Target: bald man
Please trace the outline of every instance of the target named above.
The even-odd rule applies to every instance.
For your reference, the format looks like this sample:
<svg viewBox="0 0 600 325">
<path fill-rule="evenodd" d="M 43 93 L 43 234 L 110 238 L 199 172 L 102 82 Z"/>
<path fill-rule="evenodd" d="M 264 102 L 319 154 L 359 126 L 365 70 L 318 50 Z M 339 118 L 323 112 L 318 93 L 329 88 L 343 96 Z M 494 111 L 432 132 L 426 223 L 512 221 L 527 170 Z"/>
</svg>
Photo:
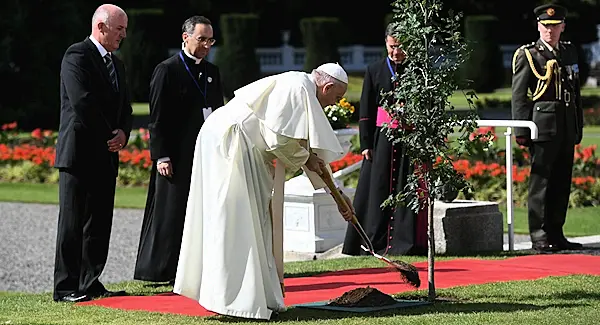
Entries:
<svg viewBox="0 0 600 325">
<path fill-rule="evenodd" d="M 128 20 L 125 12 L 117 6 L 105 4 L 97 8 L 92 19 L 92 33 L 84 41 L 71 45 L 66 51 L 62 60 L 60 77 L 61 81 L 60 91 L 61 101 L 59 134 L 56 146 L 55 168 L 59 169 L 59 207 L 54 278 L 54 301 L 79 302 L 99 297 L 121 295 L 125 292 L 109 292 L 99 280 L 107 259 L 113 212 L 116 181 L 119 161 L 117 152 L 127 145 L 132 122 L 132 110 L 127 93 L 124 65 L 112 52 L 118 49 L 126 34 Z"/>
</svg>

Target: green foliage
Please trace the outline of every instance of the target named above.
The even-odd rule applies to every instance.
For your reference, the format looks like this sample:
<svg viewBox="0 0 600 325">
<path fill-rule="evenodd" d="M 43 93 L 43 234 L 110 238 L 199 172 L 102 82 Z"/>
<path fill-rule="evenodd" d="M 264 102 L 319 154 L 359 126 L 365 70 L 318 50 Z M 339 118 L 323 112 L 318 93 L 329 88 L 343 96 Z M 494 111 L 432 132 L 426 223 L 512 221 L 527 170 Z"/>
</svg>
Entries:
<svg viewBox="0 0 600 325">
<path fill-rule="evenodd" d="M 82 10 L 86 5 L 78 2 L 53 0 L 43 1 L 38 0 L 34 1 L 5 0 L 0 3 L 0 82 L 2 86 L 2 96 L 0 96 L 0 123 L 16 121 L 25 129 L 31 129 L 35 127 L 54 128 L 58 125 L 60 98 L 59 94 L 60 84 L 59 76 L 61 59 L 65 51 L 73 42 L 80 41 L 89 33 L 89 19 L 80 19 Z"/>
<path fill-rule="evenodd" d="M 211 8 L 211 1 L 209 0 L 188 0 L 190 8 L 196 12 L 205 12 L 210 10 Z"/>
<path fill-rule="evenodd" d="M 498 42 L 498 33 L 500 26 L 500 22 L 496 17 L 487 15 L 473 16 L 466 17 L 465 24 L 465 37 L 472 51 L 462 70 L 464 79 L 470 80 L 471 85 L 468 85 L 478 92 L 490 92 L 502 86 L 504 77 L 504 70 L 501 51 Z"/>
<path fill-rule="evenodd" d="M 471 142 L 468 137 L 476 127 L 475 115 L 472 111 L 460 118 L 456 114 L 447 114 L 447 108 L 453 109 L 448 99 L 454 92 L 460 89 L 455 76 L 460 67 L 468 58 L 468 48 L 459 30 L 461 14 L 454 14 L 451 10 L 446 17 L 441 15 L 442 5 L 441 0 L 399 0 L 392 3 L 396 13 L 393 22 L 397 36 L 408 58 L 404 69 L 399 78 L 400 82 L 393 92 L 385 94 L 384 105 L 389 114 L 395 119 L 402 122 L 407 128 L 386 128 L 388 136 L 395 143 L 400 143 L 405 146 L 413 166 L 419 166 L 409 178 L 403 192 L 393 196 L 384 202 L 384 206 L 406 204 L 416 212 L 424 201 L 425 193 L 419 189 L 419 182 L 423 181 L 431 199 L 440 197 L 444 192 L 468 189 L 468 185 L 461 175 L 455 171 L 452 165 L 452 157 L 458 157 L 467 151 Z M 447 140 L 456 128 L 459 132 L 454 144 Z M 471 109 L 473 100 L 469 99 Z M 391 95 L 393 100 L 387 100 Z"/>
<path fill-rule="evenodd" d="M 248 84 L 260 78 L 260 66 L 255 53 L 256 43 L 258 35 L 258 16 L 253 14 L 232 13 L 234 14 L 223 14 L 220 19 L 220 26 L 222 30 L 223 42 L 219 47 L 216 64 L 219 66 L 225 98 L 229 101 L 233 96 L 233 92 L 239 88 Z"/>
<path fill-rule="evenodd" d="M 391 13 L 387 14 L 384 18 L 384 31 L 385 29 L 388 25 L 388 24 L 392 22 L 394 17 L 394 13 Z"/>
<path fill-rule="evenodd" d="M 119 51 L 119 55 L 123 59 L 125 66 L 128 85 L 132 101 L 137 102 L 147 102 L 149 99 L 149 85 L 154 68 L 167 57 L 165 42 L 164 28 L 162 23 L 164 18 L 163 11 L 158 9 L 149 8 L 147 9 L 137 9 L 125 10 L 128 14 L 128 34 Z"/>
<path fill-rule="evenodd" d="M 338 50 L 340 44 L 341 24 L 340 19 L 333 17 L 313 17 L 300 19 L 300 28 L 303 36 L 303 40 L 306 52 L 304 67 L 304 71 L 309 72 L 318 67 L 319 65 L 330 62 L 340 62 L 340 56 Z"/>
</svg>

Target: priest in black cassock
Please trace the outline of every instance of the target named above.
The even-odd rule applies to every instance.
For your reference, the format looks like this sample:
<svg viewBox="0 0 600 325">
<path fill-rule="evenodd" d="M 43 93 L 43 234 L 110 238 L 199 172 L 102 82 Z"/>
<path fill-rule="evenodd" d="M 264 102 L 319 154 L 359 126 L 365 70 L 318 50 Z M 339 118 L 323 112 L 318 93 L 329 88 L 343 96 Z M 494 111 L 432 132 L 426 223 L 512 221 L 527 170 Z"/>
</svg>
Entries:
<svg viewBox="0 0 600 325">
<path fill-rule="evenodd" d="M 403 127 L 390 118 L 389 114 L 383 109 L 381 90 L 387 92 L 393 89 L 395 81 L 393 77 L 400 74 L 406 55 L 400 47 L 398 40 L 393 35 L 394 30 L 389 24 L 386 30 L 386 45 L 388 56 L 369 65 L 365 73 L 359 111 L 359 135 L 363 162 L 353 203 L 357 217 L 372 242 L 377 253 L 381 255 L 392 255 L 425 254 L 427 246 L 427 218 L 426 209 L 417 214 L 407 207 L 399 206 L 394 209 L 387 207 L 383 209 L 379 206 L 392 194 L 396 194 L 401 192 L 414 168 L 410 164 L 410 160 L 401 144 L 392 145 L 382 127 L 384 123 L 394 127 Z M 362 241 L 353 227 L 348 226 L 342 253 L 349 255 L 360 255 L 365 253 L 360 247 Z"/>
<path fill-rule="evenodd" d="M 149 144 L 153 165 L 142 227 L 134 276 L 138 280 L 161 282 L 174 281 L 178 262 L 190 183 L 192 164 L 197 136 L 207 116 L 214 110 L 224 105 L 223 93 L 218 67 L 205 59 L 215 41 L 211 21 L 205 17 L 193 16 L 185 21 L 182 27 L 183 46 L 181 51 L 156 66 L 150 84 L 150 122 L 148 127 L 150 135 Z"/>
</svg>

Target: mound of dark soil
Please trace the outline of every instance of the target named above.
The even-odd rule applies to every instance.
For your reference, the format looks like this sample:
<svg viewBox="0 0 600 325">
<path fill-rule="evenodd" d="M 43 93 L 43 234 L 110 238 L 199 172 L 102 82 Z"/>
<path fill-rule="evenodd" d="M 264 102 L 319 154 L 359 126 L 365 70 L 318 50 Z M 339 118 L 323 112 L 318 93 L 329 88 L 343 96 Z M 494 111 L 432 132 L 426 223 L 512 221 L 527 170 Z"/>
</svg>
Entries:
<svg viewBox="0 0 600 325">
<path fill-rule="evenodd" d="M 368 286 L 365 288 L 359 288 L 348 291 L 339 297 L 334 299 L 329 302 L 328 306 L 349 307 L 375 307 L 396 304 L 397 302 L 394 298 L 374 288 Z"/>
</svg>

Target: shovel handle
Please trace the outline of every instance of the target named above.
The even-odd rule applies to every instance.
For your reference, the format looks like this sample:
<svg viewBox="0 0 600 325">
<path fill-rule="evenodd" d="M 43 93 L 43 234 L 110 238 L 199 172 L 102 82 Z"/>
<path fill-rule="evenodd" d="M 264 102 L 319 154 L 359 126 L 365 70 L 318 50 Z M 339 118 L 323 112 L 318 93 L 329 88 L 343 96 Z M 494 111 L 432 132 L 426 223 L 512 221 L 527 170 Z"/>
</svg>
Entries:
<svg viewBox="0 0 600 325">
<path fill-rule="evenodd" d="M 331 176 L 327 170 L 323 168 L 321 177 L 326 184 L 330 191 L 333 197 L 335 202 L 341 207 L 347 211 L 352 211 L 343 197 L 335 185 Z M 350 222 L 355 228 L 359 235 L 368 246 L 372 254 L 374 252 L 374 248 L 372 243 L 364 230 L 358 220 L 355 214 L 353 212 Z"/>
<path fill-rule="evenodd" d="M 323 168 L 321 177 L 329 189 L 333 197 L 335 202 L 341 207 L 347 211 L 351 211 L 351 210 L 346 201 L 341 194 L 337 188 L 329 172 Z M 358 221 L 355 215 L 353 213 L 351 222 L 354 224 L 358 224 Z"/>
</svg>

